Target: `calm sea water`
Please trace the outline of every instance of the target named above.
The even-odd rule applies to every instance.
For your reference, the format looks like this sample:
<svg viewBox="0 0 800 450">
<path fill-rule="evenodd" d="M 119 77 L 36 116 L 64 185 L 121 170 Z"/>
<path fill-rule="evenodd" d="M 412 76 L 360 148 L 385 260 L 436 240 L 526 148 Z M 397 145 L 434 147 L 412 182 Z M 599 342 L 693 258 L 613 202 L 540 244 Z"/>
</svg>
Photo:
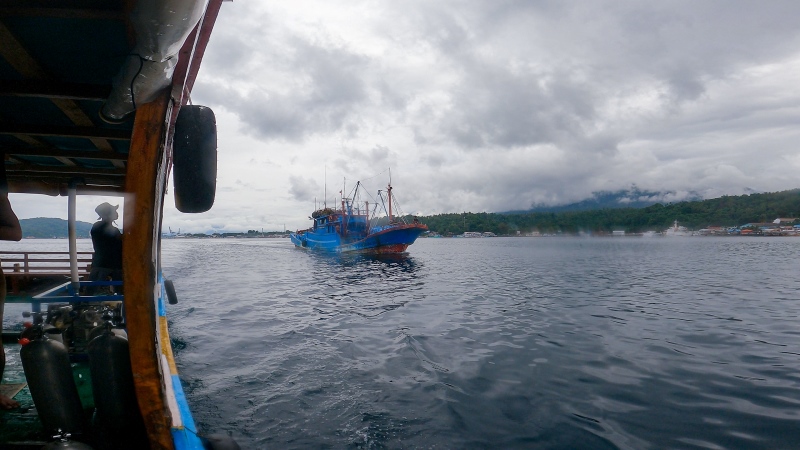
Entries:
<svg viewBox="0 0 800 450">
<path fill-rule="evenodd" d="M 163 242 L 164 273 L 174 281 L 180 302 L 168 308 L 178 367 L 197 423 L 204 432 L 231 432 L 244 449 L 362 448 L 440 448 L 643 449 L 679 448 L 790 449 L 800 446 L 800 238 L 491 238 L 487 239 L 421 239 L 401 258 L 329 257 L 294 249 L 287 239 L 167 240 Z"/>
<path fill-rule="evenodd" d="M 487 239 L 421 239 L 402 258 L 326 257 L 294 249 L 287 240 L 171 240 L 163 243 L 164 272 L 174 280 L 181 302 L 169 309 L 179 368 L 199 427 L 212 432 L 231 432 L 245 448 L 532 448 L 555 449 L 741 448 L 754 449 L 797 448 L 800 443 L 800 286 L 799 276 L 800 238 L 495 238 Z"/>
</svg>

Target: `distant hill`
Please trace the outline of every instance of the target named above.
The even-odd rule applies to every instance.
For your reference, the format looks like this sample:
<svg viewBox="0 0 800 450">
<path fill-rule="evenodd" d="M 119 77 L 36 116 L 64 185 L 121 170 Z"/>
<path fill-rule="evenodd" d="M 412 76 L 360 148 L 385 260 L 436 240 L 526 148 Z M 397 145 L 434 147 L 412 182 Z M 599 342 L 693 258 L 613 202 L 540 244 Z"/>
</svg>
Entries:
<svg viewBox="0 0 800 450">
<path fill-rule="evenodd" d="M 68 238 L 68 221 L 56 218 L 33 218 L 31 219 L 20 219 L 20 223 L 22 230 L 23 238 L 38 238 L 42 239 L 55 238 Z M 92 224 L 84 222 L 76 221 L 76 236 L 79 238 L 89 238 Z"/>
<path fill-rule="evenodd" d="M 556 213 L 563 212 L 586 211 L 605 209 L 632 208 L 643 208 L 657 204 L 673 203 L 669 199 L 674 198 L 676 193 L 672 191 L 661 192 L 641 190 L 635 185 L 628 189 L 613 191 L 601 191 L 593 192 L 590 198 L 571 204 L 551 206 L 545 205 L 532 205 L 531 209 L 503 212 L 499 214 L 514 214 L 543 212 Z M 690 192 L 688 196 L 682 197 L 679 201 L 699 201 L 704 199 L 699 193 Z"/>
<path fill-rule="evenodd" d="M 486 213 L 465 213 L 443 214 L 418 218 L 432 230 L 443 235 L 460 234 L 466 231 L 492 232 L 499 235 L 504 235 L 537 231 L 543 234 L 561 233 L 568 234 L 591 233 L 609 234 L 616 229 L 633 233 L 664 230 L 676 221 L 692 230 L 713 226 L 733 227 L 753 223 L 771 222 L 777 218 L 800 218 L 800 189 L 786 191 L 723 197 L 699 201 L 685 201 L 665 204 L 657 203 L 643 208 L 627 207 L 610 207 L 585 210 L 550 212 Z"/>
</svg>

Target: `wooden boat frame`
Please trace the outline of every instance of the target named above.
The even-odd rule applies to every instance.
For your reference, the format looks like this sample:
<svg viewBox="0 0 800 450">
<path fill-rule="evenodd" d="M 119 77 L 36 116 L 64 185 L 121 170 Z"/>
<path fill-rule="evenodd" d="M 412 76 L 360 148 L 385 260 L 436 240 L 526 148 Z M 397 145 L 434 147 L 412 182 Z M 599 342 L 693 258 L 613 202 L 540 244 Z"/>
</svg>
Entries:
<svg viewBox="0 0 800 450">
<path fill-rule="evenodd" d="M 123 256 L 126 320 L 136 395 L 152 449 L 202 448 L 193 428 L 191 416 L 180 397 L 180 384 L 172 355 L 164 310 L 164 285 L 160 267 L 160 241 L 164 198 L 172 165 L 175 124 L 182 107 L 189 103 L 189 97 L 223 0 L 198 1 L 203 14 L 180 48 L 170 84 L 156 93 L 154 101 L 136 106 L 132 117 L 120 123 L 109 123 L 100 119 L 97 114 L 113 89 L 111 74 L 119 71 L 120 59 L 109 56 L 121 51 L 124 56 L 137 41 L 130 15 L 142 0 L 71 0 L 55 3 L 44 0 L 0 0 L 0 147 L 11 193 L 59 195 L 124 195 L 124 227 Z M 89 37 L 98 33 L 119 44 L 116 49 L 103 40 L 90 41 L 99 48 L 85 48 Z M 78 41 L 61 44 L 61 40 L 71 37 L 53 23 L 73 31 Z M 71 59 L 58 52 L 63 48 L 74 49 Z"/>
</svg>

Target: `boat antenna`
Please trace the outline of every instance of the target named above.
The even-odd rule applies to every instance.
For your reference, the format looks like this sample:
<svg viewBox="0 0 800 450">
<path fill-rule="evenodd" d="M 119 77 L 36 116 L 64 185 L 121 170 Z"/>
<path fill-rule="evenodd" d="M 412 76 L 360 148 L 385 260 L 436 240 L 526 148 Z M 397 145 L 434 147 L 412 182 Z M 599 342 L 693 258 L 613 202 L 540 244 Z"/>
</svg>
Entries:
<svg viewBox="0 0 800 450">
<path fill-rule="evenodd" d="M 324 207 L 327 208 L 327 166 L 325 166 L 324 173 Z M 315 204 L 315 211 L 316 209 L 316 202 Z"/>
</svg>

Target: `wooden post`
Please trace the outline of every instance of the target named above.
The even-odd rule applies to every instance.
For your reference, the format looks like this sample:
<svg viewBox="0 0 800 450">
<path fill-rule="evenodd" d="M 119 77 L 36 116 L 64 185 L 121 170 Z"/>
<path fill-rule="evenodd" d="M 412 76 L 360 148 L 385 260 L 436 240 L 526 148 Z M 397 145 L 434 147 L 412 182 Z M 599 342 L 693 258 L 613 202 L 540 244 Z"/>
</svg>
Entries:
<svg viewBox="0 0 800 450">
<path fill-rule="evenodd" d="M 18 295 L 20 291 L 20 282 L 19 277 L 13 276 L 15 277 L 10 277 L 11 290 L 14 295 Z M 18 273 L 20 272 L 20 263 L 14 263 L 13 272 Z"/>
<path fill-rule="evenodd" d="M 152 449 L 174 449 L 170 428 L 172 423 L 163 383 L 158 336 L 158 323 L 156 290 L 158 271 L 158 244 L 163 196 L 166 180 L 166 155 L 168 119 L 172 110 L 169 91 L 165 90 L 157 99 L 137 109 L 129 154 L 125 192 L 123 256 L 124 286 L 129 286 L 125 291 L 125 303 L 132 369 L 140 411 L 143 415 Z"/>
<path fill-rule="evenodd" d="M 74 181 L 70 181 L 68 191 L 68 221 L 70 278 L 74 292 L 79 292 L 80 288 L 78 275 L 76 223 L 76 211 L 77 183 Z"/>
</svg>

